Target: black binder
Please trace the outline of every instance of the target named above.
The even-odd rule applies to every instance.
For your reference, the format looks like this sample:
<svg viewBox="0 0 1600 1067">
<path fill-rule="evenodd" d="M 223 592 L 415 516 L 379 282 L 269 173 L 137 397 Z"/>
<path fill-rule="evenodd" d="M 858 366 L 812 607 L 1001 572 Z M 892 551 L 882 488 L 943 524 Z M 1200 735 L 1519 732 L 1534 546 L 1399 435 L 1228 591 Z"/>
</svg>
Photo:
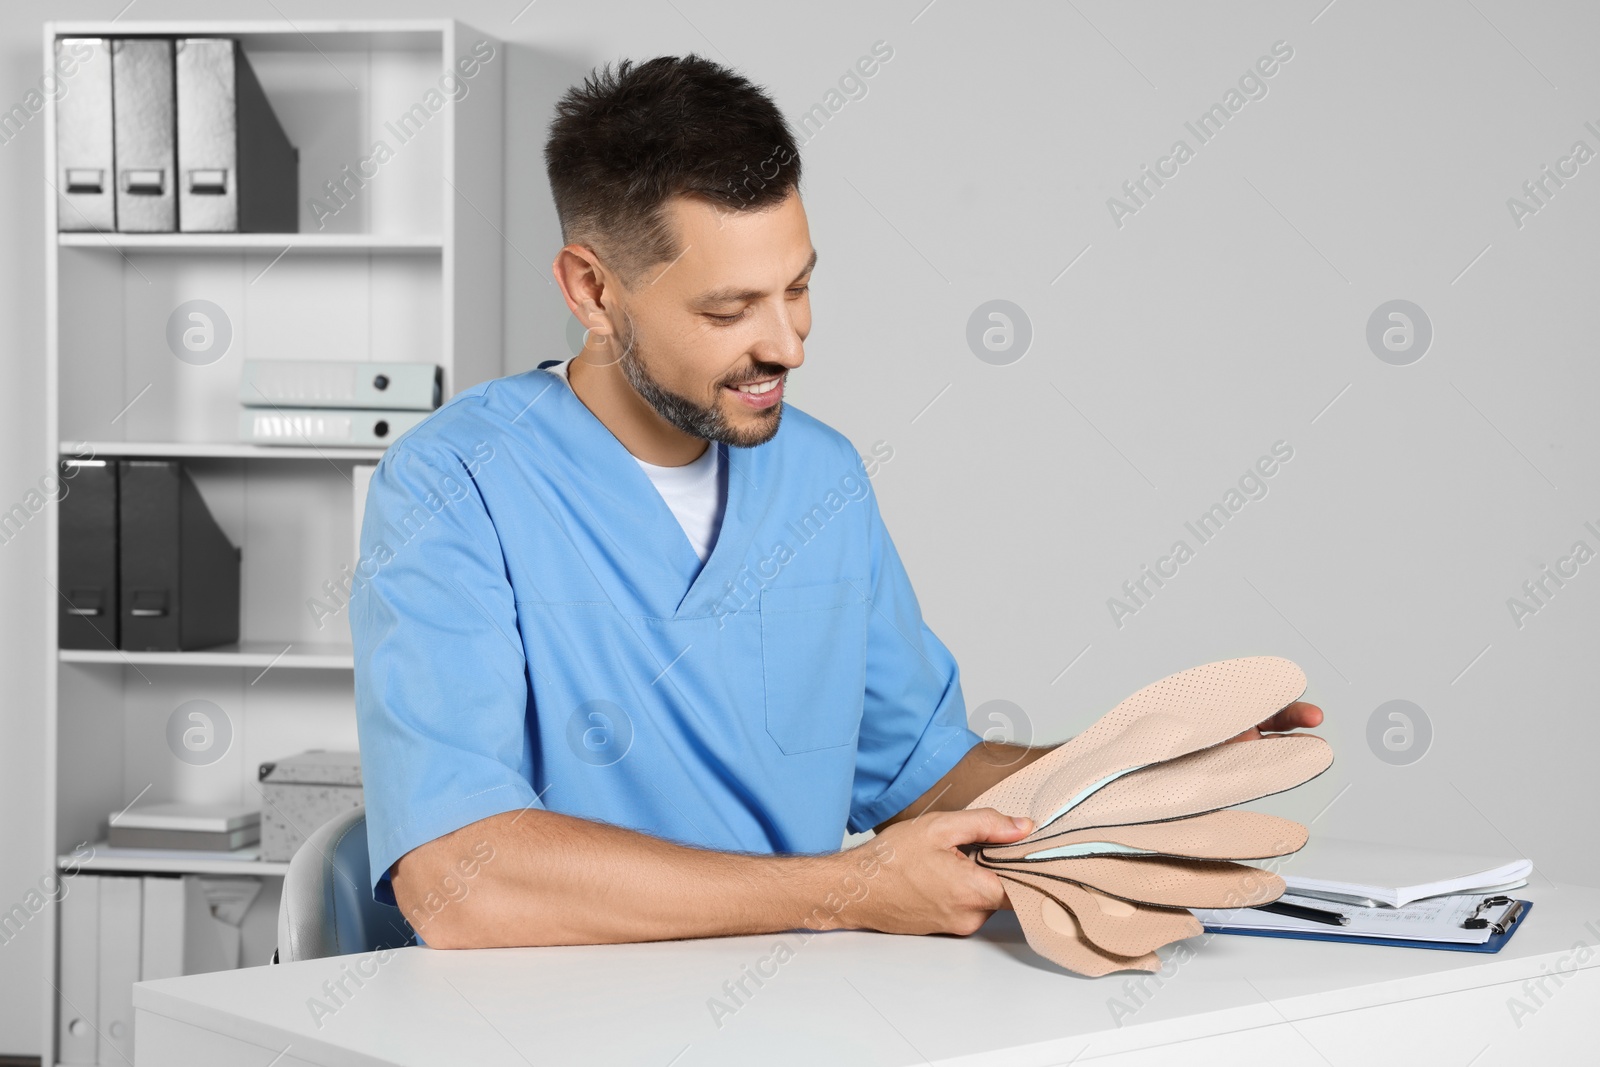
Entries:
<svg viewBox="0 0 1600 1067">
<path fill-rule="evenodd" d="M 118 470 L 113 460 L 60 460 L 60 473 L 63 489 L 59 501 L 60 526 L 58 587 L 59 647 L 66 649 L 114 649 L 119 647 L 118 574 Z"/>
<path fill-rule="evenodd" d="M 121 648 L 132 651 L 173 651 L 198 649 L 236 642 L 239 634 L 240 552 L 217 525 L 187 471 L 176 460 L 119 460 L 120 496 Z"/>
</svg>

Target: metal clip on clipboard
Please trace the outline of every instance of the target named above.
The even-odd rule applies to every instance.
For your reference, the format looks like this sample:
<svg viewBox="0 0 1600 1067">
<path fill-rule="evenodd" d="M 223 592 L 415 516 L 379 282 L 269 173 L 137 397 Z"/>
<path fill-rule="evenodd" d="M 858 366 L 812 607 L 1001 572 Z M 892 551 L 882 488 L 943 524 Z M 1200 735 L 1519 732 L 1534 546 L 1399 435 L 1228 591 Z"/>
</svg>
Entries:
<svg viewBox="0 0 1600 1067">
<path fill-rule="evenodd" d="M 1516 921 L 1523 909 L 1523 903 L 1505 895 L 1493 895 L 1479 902 L 1472 914 L 1461 923 L 1464 929 L 1475 929 L 1492 928 L 1496 935 L 1504 935 Z M 1485 908 L 1503 907 L 1507 909 L 1492 921 L 1483 915 Z"/>
</svg>

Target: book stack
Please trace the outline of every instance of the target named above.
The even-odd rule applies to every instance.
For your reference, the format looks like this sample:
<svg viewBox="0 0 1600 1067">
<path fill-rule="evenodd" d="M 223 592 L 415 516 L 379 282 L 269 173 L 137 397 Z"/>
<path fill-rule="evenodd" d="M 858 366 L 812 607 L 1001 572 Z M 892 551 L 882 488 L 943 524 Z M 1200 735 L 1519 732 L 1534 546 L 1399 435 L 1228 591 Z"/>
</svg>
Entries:
<svg viewBox="0 0 1600 1067">
<path fill-rule="evenodd" d="M 213 518 L 188 471 L 175 459 L 67 459 L 60 462 L 63 491 L 60 501 L 59 646 L 64 649 L 151 651 L 192 650 L 236 642 L 239 634 L 241 554 Z"/>
<path fill-rule="evenodd" d="M 260 810 L 250 805 L 199 805 L 183 803 L 157 803 L 112 814 L 107 843 L 114 848 L 138 848 L 211 851 L 230 851 L 257 843 L 260 838 Z"/>
<path fill-rule="evenodd" d="M 385 445 L 421 421 L 441 403 L 442 370 L 429 363 L 304 360 L 244 360 L 239 387 L 241 440 L 270 445 Z"/>
<path fill-rule="evenodd" d="M 288 141 L 238 41 L 224 38 L 58 38 L 58 69 L 71 72 L 72 89 L 57 100 L 58 228 L 64 231 L 180 232 L 296 232 L 298 228 L 298 152 Z"/>
</svg>

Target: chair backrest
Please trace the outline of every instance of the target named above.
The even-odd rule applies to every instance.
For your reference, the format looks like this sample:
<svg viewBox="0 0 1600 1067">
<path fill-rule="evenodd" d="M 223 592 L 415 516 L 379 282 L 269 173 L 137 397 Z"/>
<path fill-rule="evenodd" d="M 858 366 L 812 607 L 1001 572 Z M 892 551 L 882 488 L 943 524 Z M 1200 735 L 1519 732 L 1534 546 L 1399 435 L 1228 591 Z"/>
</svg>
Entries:
<svg viewBox="0 0 1600 1067">
<path fill-rule="evenodd" d="M 292 858 L 285 878 L 278 916 L 278 962 L 288 962 L 412 945 L 413 933 L 400 910 L 372 899 L 364 807 L 340 815 L 314 831 Z"/>
</svg>

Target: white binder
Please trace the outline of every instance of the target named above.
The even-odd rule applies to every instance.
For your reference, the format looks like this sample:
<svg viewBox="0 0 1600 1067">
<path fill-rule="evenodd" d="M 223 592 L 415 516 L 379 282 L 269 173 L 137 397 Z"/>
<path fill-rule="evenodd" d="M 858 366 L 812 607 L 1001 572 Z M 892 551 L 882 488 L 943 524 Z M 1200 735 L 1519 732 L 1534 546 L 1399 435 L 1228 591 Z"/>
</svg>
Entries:
<svg viewBox="0 0 1600 1067">
<path fill-rule="evenodd" d="M 340 409 L 253 408 L 241 410 L 240 436 L 243 441 L 269 445 L 340 445 L 361 446 L 386 445 L 431 414 L 419 411 L 391 411 Z"/>
<path fill-rule="evenodd" d="M 116 180 L 116 218 L 118 230 L 125 232 L 171 232 L 177 229 L 176 171 L 173 40 L 154 38 L 114 38 L 112 44 L 113 115 Z"/>
<path fill-rule="evenodd" d="M 100 876 L 81 873 L 64 879 L 64 895 L 60 901 L 59 995 L 57 1009 L 57 1059 L 60 1064 L 93 1065 L 98 1060 L 98 1016 L 99 972 Z"/>
<path fill-rule="evenodd" d="M 134 1063 L 134 1019 L 132 1003 L 132 986 L 141 979 L 142 879 L 137 876 L 108 876 L 100 879 L 98 1028 L 101 1036 L 98 1063 L 104 1065 Z"/>
<path fill-rule="evenodd" d="M 213 915 L 205 879 L 197 875 L 145 876 L 143 880 L 143 915 L 140 981 L 212 972 L 237 967 L 237 926 Z M 259 893 L 259 884 L 251 878 L 255 891 Z"/>
<path fill-rule="evenodd" d="M 71 70 L 69 90 L 55 99 L 56 117 L 58 230 L 115 232 L 115 228 L 111 41 L 100 38 L 61 38 L 56 41 L 57 71 Z"/>
<path fill-rule="evenodd" d="M 294 232 L 297 228 L 298 197 L 297 154 L 273 112 L 238 40 L 227 38 L 189 38 L 176 41 L 177 180 L 179 228 L 185 232 Z"/>
<path fill-rule="evenodd" d="M 432 411 L 441 404 L 442 374 L 438 365 L 416 362 L 389 362 L 264 359 L 245 360 L 241 369 L 239 400 L 244 406 L 402 410 Z"/>
<path fill-rule="evenodd" d="M 186 878 L 179 876 L 144 876 L 143 883 L 140 981 L 181 976 L 186 973 L 184 965 L 185 950 Z"/>
</svg>

